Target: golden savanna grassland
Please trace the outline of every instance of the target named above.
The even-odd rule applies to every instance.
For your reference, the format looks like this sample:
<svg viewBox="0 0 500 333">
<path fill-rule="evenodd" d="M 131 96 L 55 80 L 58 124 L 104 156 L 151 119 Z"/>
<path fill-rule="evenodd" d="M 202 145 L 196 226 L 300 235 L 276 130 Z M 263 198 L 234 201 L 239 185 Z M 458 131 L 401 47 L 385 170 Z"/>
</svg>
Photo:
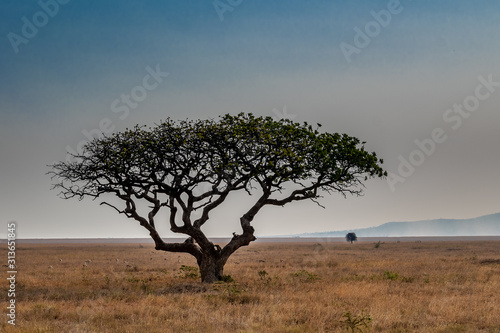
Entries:
<svg viewBox="0 0 500 333">
<path fill-rule="evenodd" d="M 17 244 L 16 326 L 9 325 L 5 316 L 0 325 L 1 332 L 274 332 L 349 332 L 356 327 L 365 332 L 500 332 L 500 241 L 392 242 L 383 243 L 361 242 L 352 244 L 335 242 L 305 243 L 254 243 L 237 251 L 225 267 L 226 281 L 210 285 L 200 283 L 194 257 L 155 251 L 152 244 Z M 7 299 L 7 283 L 3 282 L 3 295 Z"/>
</svg>

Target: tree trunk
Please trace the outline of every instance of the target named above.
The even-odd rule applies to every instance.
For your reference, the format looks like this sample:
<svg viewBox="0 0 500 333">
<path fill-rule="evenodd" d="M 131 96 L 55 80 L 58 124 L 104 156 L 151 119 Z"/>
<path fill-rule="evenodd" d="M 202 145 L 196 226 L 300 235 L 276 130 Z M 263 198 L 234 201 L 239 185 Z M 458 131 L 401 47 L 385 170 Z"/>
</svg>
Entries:
<svg viewBox="0 0 500 333">
<path fill-rule="evenodd" d="M 202 259 L 198 263 L 200 271 L 201 277 L 202 282 L 207 283 L 211 283 L 221 281 L 223 276 L 223 268 L 225 263 L 221 259 L 216 253 L 212 253 L 207 255 L 203 255 Z"/>
<path fill-rule="evenodd" d="M 245 246 L 256 239 L 253 234 L 255 230 L 250 225 L 250 220 L 242 216 L 241 222 L 244 232 L 240 235 L 233 234 L 233 237 L 229 243 L 222 249 L 219 245 L 215 245 L 205 238 L 206 242 L 201 242 L 202 237 L 198 236 L 197 242 L 201 248 L 201 254 L 197 256 L 197 261 L 199 268 L 202 282 L 207 283 L 211 283 L 223 280 L 223 269 L 229 257 L 238 249 L 243 246 Z"/>
</svg>

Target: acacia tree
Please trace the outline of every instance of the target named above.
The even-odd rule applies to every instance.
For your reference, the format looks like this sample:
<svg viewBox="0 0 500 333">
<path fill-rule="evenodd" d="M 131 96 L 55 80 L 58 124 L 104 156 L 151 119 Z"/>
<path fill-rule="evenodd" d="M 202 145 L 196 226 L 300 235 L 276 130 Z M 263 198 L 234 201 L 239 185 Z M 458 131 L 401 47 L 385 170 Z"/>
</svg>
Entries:
<svg viewBox="0 0 500 333">
<path fill-rule="evenodd" d="M 387 176 L 386 172 L 378 165 L 384 162 L 374 154 L 364 150 L 364 142 L 344 134 L 321 133 L 306 123 L 301 124 L 284 119 L 276 121 L 269 117 L 258 117 L 243 113 L 236 116 L 226 115 L 216 120 L 175 121 L 168 119 L 150 128 L 140 126 L 91 141 L 84 146 L 82 152 L 72 155 L 72 160 L 53 164 L 49 173 L 56 181 L 53 185 L 63 199 L 90 197 L 94 199 L 110 194 L 120 199 L 121 205 L 105 201 L 101 203 L 138 222 L 149 231 L 157 250 L 189 253 L 197 259 L 203 283 L 222 280 L 224 266 L 230 256 L 239 248 L 256 240 L 251 223 L 258 212 L 266 205 L 283 206 L 294 201 L 311 200 L 320 205 L 317 200 L 325 193 L 361 195 L 364 187 L 363 182 L 370 178 Z M 212 211 L 221 205 L 230 194 L 238 191 L 245 191 L 249 194 L 258 194 L 253 202 L 243 211 L 240 219 L 241 231 L 222 247 L 211 242 L 202 230 Z M 187 239 L 180 243 L 166 243 L 157 231 L 157 214 L 163 208 L 169 210 L 168 223 L 172 232 L 186 235 Z"/>
<path fill-rule="evenodd" d="M 346 234 L 345 239 L 346 237 L 346 241 L 351 243 L 352 245 L 353 241 L 357 241 L 357 237 L 355 233 L 353 232 L 351 233 Z"/>
</svg>

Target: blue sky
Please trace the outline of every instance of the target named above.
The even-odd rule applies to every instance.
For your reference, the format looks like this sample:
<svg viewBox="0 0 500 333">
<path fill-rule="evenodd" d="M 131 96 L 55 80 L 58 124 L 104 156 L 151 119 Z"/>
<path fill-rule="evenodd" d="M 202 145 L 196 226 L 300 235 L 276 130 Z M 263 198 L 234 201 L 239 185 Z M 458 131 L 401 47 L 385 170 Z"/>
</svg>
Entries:
<svg viewBox="0 0 500 333">
<path fill-rule="evenodd" d="M 93 202 L 62 201 L 50 188 L 46 165 L 65 158 L 68 147 L 74 149 L 86 138 L 82 131 L 91 131 L 107 118 L 115 131 L 140 123 L 147 124 L 169 117 L 177 119 L 214 117 L 227 113 L 252 112 L 258 115 L 280 116 L 288 115 L 296 121 L 321 122 L 325 130 L 355 135 L 368 142 L 368 147 L 384 158 L 388 171 L 400 176 L 401 159 L 420 158 L 415 140 L 426 143 L 436 128 L 442 129 L 446 138 L 402 181 L 390 187 L 386 181 L 368 182 L 365 197 L 344 199 L 331 196 L 323 199 L 326 210 L 307 203 L 281 208 L 266 208 L 255 222 L 257 233 L 264 235 L 359 228 L 394 221 L 448 217 L 452 218 L 471 217 L 499 211 L 500 181 L 497 172 L 499 161 L 500 87 L 479 87 L 481 92 L 490 92 L 456 130 L 443 117 L 447 110 L 473 96 L 482 79 L 500 82 L 500 33 L 499 10 L 494 3 L 481 1 L 250 1 L 218 1 L 232 8 L 219 15 L 213 1 L 119 1 L 93 2 L 47 0 L 43 1 L 5 1 L 0 16 L 0 173 L 2 219 L 19 221 L 21 237 L 128 237 L 146 235 L 136 224 Z M 168 74 L 121 119 L 111 105 L 123 95 L 139 91 L 149 67 Z M 233 208 L 237 202 L 243 207 L 246 198 L 237 198 L 218 213 L 208 230 L 210 234 L 223 236 L 237 230 L 238 211 Z M 340 46 L 345 43 L 356 47 L 356 28 L 371 35 L 368 44 L 346 59 Z M 26 38 L 26 21 L 39 24 L 37 35 Z M 376 21 L 373 13 L 381 17 L 392 9 L 395 13 L 383 24 Z M 27 43 L 12 43 L 13 33 Z"/>
</svg>

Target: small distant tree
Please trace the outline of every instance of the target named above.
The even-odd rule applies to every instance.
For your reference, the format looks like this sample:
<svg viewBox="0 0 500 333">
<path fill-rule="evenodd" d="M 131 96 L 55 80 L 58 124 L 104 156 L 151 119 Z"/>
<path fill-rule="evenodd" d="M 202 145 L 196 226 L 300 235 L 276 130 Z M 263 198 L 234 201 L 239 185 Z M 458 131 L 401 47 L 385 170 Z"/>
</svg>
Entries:
<svg viewBox="0 0 500 333">
<path fill-rule="evenodd" d="M 351 233 L 346 234 L 345 239 L 346 237 L 346 241 L 351 243 L 351 244 L 355 241 L 357 241 L 357 237 L 355 233 L 353 232 Z"/>
<path fill-rule="evenodd" d="M 256 214 L 265 206 L 283 206 L 294 201 L 311 200 L 317 203 L 322 194 L 361 195 L 366 179 L 388 176 L 380 165 L 383 161 L 364 149 L 364 142 L 344 134 L 320 132 L 307 123 L 301 124 L 284 119 L 277 121 L 270 117 L 258 117 L 243 113 L 236 116 L 226 115 L 217 120 L 174 121 L 169 119 L 149 128 L 139 126 L 101 138 L 97 138 L 85 145 L 81 152 L 72 156 L 72 160 L 53 164 L 49 173 L 56 181 L 53 186 L 63 199 L 89 197 L 95 199 L 111 194 L 120 200 L 102 202 L 146 228 L 154 242 L 157 250 L 188 253 L 196 258 L 203 283 L 223 280 L 223 268 L 231 253 L 255 240 L 254 229 L 251 224 Z M 213 210 L 219 207 L 233 192 L 245 192 L 257 198 L 243 210 L 240 218 L 241 234 L 234 233 L 229 242 L 222 247 L 212 243 L 202 230 Z M 166 243 L 158 232 L 158 214 L 163 208 L 169 212 L 166 221 L 159 221 L 169 225 L 172 232 L 187 235 L 185 242 Z"/>
</svg>

